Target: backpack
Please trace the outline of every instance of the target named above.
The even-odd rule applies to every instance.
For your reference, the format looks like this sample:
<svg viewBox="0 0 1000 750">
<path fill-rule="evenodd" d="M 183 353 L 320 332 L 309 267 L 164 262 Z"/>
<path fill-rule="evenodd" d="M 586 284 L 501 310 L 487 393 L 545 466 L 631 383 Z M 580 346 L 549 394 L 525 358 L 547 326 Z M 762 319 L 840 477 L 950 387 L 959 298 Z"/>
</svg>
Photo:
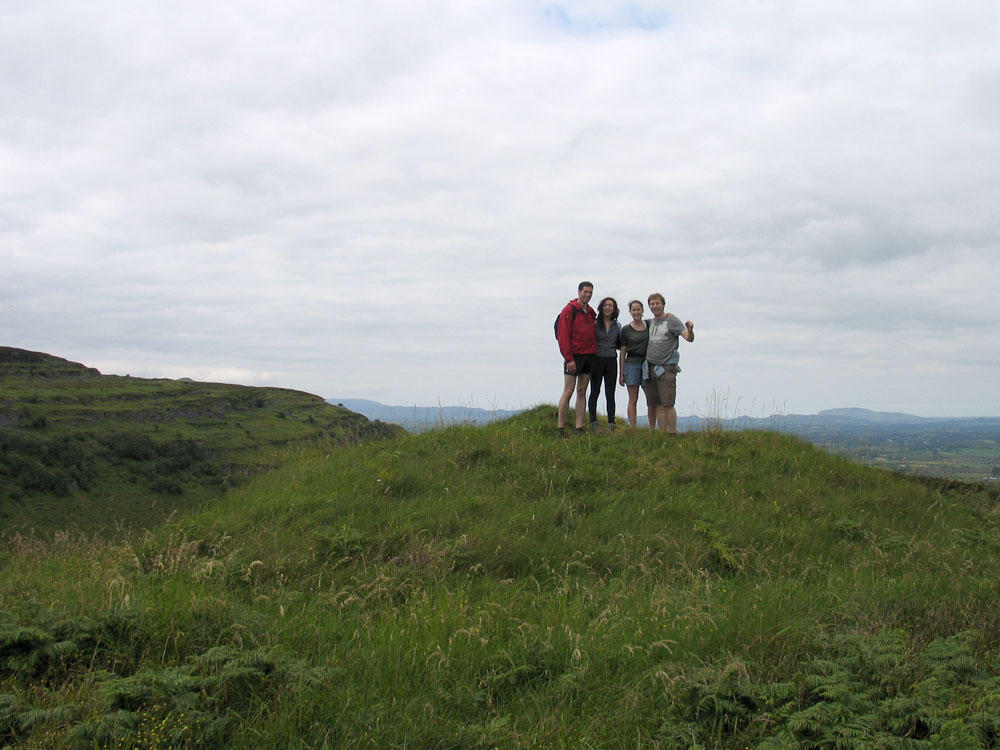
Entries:
<svg viewBox="0 0 1000 750">
<path fill-rule="evenodd" d="M 559 320 L 561 316 L 561 311 L 557 316 L 554 322 L 554 334 L 557 341 L 558 341 L 558 328 Z M 575 306 L 571 306 L 572 311 L 571 324 L 572 326 L 572 321 L 575 320 L 576 315 L 580 312 Z"/>
</svg>

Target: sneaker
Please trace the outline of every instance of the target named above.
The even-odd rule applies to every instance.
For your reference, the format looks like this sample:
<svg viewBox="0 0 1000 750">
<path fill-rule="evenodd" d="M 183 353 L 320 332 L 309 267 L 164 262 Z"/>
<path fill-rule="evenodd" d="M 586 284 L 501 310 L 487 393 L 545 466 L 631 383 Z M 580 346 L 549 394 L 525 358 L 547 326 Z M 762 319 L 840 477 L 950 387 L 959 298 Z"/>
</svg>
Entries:
<svg viewBox="0 0 1000 750">
<path fill-rule="evenodd" d="M 616 431 L 616 423 L 614 422 L 610 422 L 607 427 L 608 431 L 612 433 Z"/>
<path fill-rule="evenodd" d="M 602 432 L 599 422 L 595 421 L 591 421 L 589 424 L 589 431 L 596 434 Z"/>
<path fill-rule="evenodd" d="M 567 434 L 564 427 L 558 427 L 557 430 L 557 436 L 561 438 L 567 438 Z"/>
<path fill-rule="evenodd" d="M 579 427 L 575 428 L 575 434 L 579 435 L 583 435 L 586 434 L 586 430 L 582 427 Z"/>
</svg>

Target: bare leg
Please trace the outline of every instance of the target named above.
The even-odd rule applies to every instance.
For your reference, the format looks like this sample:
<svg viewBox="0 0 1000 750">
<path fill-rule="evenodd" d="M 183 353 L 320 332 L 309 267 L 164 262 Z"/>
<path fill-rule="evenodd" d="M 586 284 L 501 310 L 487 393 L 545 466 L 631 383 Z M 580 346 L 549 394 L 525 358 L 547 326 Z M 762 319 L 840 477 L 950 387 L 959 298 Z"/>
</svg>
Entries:
<svg viewBox="0 0 1000 750">
<path fill-rule="evenodd" d="M 676 434 L 677 420 L 677 414 L 674 406 L 663 407 L 665 419 L 665 428 L 669 434 Z"/>
<path fill-rule="evenodd" d="M 677 419 L 676 410 L 674 406 L 667 407 L 661 406 L 656 409 L 657 422 L 660 430 L 672 434 L 676 434 L 676 425 Z"/>
<path fill-rule="evenodd" d="M 627 387 L 629 398 L 627 409 L 627 416 L 629 424 L 632 429 L 635 429 L 637 425 L 637 406 L 639 386 L 628 385 Z"/>
<path fill-rule="evenodd" d="M 650 430 L 655 431 L 657 424 L 657 407 L 650 404 L 650 398 L 648 388 L 653 388 L 655 394 L 655 384 L 650 384 L 650 381 L 644 381 L 642 388 L 646 401 L 648 425 Z"/>
<path fill-rule="evenodd" d="M 654 421 L 656 425 L 656 428 L 662 431 L 666 431 L 667 427 L 666 426 L 665 407 L 659 406 L 655 408 L 655 417 Z"/>
<path fill-rule="evenodd" d="M 584 418 L 587 406 L 587 397 L 586 395 L 587 387 L 590 381 L 590 375 L 586 375 L 577 376 L 576 391 L 576 401 L 575 405 L 576 417 L 576 428 L 582 428 L 584 423 Z"/>
<path fill-rule="evenodd" d="M 564 389 L 559 401 L 558 408 L 558 414 L 557 425 L 560 429 L 564 427 L 565 418 L 568 411 L 569 402 L 573 393 L 578 376 L 564 374 Z"/>
</svg>

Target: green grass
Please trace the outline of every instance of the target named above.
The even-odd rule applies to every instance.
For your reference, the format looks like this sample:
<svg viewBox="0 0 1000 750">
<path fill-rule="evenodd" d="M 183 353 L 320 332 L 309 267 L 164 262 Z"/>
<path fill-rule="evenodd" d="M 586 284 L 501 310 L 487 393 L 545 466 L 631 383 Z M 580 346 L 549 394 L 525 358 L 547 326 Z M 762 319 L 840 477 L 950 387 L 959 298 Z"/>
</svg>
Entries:
<svg viewBox="0 0 1000 750">
<path fill-rule="evenodd" d="M 645 432 L 557 439 L 554 408 L 542 407 L 496 425 L 445 429 L 326 451 L 292 449 L 280 467 L 161 529 L 112 542 L 65 534 L 46 542 L 18 536 L 5 549 L 0 589 L 0 740 L 38 748 L 63 737 L 81 747 L 378 747 L 475 748 L 758 747 L 996 747 L 1000 736 L 1000 631 L 998 498 L 982 489 L 911 479 L 861 466 L 779 433 L 710 431 L 673 437 Z"/>
</svg>

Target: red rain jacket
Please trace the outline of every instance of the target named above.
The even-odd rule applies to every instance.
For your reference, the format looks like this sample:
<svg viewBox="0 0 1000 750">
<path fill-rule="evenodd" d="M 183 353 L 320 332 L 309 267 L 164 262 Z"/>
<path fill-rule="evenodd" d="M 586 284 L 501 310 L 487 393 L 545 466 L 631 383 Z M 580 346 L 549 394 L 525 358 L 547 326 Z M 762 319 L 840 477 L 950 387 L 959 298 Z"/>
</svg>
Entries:
<svg viewBox="0 0 1000 750">
<path fill-rule="evenodd" d="M 566 363 L 571 362 L 574 354 L 596 354 L 596 342 L 595 329 L 596 311 L 590 305 L 585 313 L 582 308 L 578 299 L 574 299 L 567 304 L 560 313 L 557 330 L 557 337 L 560 351 Z"/>
</svg>

